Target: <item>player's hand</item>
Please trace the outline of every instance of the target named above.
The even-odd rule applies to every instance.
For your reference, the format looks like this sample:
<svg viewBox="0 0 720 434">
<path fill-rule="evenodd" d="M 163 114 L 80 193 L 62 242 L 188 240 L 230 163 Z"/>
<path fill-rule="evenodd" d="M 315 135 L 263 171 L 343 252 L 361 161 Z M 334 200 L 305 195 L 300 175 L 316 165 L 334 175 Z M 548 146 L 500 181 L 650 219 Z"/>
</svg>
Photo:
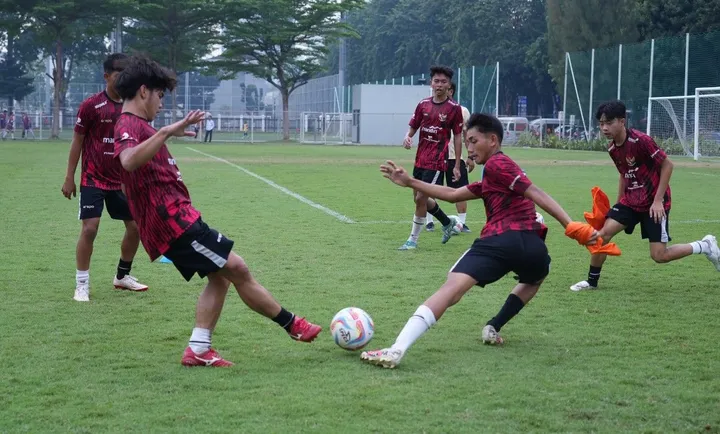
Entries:
<svg viewBox="0 0 720 434">
<path fill-rule="evenodd" d="M 599 232 L 596 230 L 594 230 L 591 236 L 585 244 L 585 245 L 589 246 L 594 245 L 599 237 Z"/>
<path fill-rule="evenodd" d="M 403 142 L 403 145 L 405 149 L 411 149 L 413 142 L 413 138 L 406 135 Z"/>
<path fill-rule="evenodd" d="M 453 169 L 453 182 L 457 182 L 460 180 L 461 176 L 461 171 L 459 165 L 458 166 L 457 163 Z"/>
<path fill-rule="evenodd" d="M 380 170 L 383 174 L 383 176 L 387 178 L 396 184 L 405 187 L 409 186 L 411 179 L 409 175 L 404 168 L 395 164 L 393 161 L 388 160 L 385 165 L 381 165 Z"/>
<path fill-rule="evenodd" d="M 206 113 L 201 110 L 192 110 L 183 119 L 172 124 L 166 127 L 167 131 L 170 136 L 181 137 L 195 137 L 197 134 L 193 131 L 188 131 L 187 128 L 203 120 Z"/>
<path fill-rule="evenodd" d="M 650 216 L 654 221 L 654 222 L 658 224 L 666 217 L 664 207 L 662 201 L 654 201 L 649 211 Z"/>
<path fill-rule="evenodd" d="M 74 179 L 68 179 L 70 178 L 66 179 L 61 189 L 62 194 L 69 200 L 73 197 L 77 196 L 76 195 L 76 185 L 74 181 Z"/>
<path fill-rule="evenodd" d="M 475 163 L 471 158 L 468 158 L 466 162 L 467 167 L 468 169 L 468 173 L 471 173 L 474 169 L 476 164 Z"/>
</svg>

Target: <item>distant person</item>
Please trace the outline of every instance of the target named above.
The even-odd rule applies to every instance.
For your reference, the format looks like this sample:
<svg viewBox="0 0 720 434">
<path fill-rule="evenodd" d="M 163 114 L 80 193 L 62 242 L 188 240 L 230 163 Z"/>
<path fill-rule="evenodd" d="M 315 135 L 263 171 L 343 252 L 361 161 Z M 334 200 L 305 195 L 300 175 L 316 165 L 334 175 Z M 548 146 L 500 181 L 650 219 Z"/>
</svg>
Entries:
<svg viewBox="0 0 720 434">
<path fill-rule="evenodd" d="M 212 120 L 212 115 L 208 114 L 205 123 L 205 131 L 204 142 L 212 142 L 212 138 L 214 127 L 215 129 L 215 123 L 213 119 Z"/>
<path fill-rule="evenodd" d="M 28 137 L 29 138 L 31 134 L 33 139 L 37 138 L 34 136 L 34 132 L 32 128 L 32 122 L 30 118 L 27 113 L 23 113 L 22 116 L 23 130 L 22 137 L 24 138 Z"/>
</svg>

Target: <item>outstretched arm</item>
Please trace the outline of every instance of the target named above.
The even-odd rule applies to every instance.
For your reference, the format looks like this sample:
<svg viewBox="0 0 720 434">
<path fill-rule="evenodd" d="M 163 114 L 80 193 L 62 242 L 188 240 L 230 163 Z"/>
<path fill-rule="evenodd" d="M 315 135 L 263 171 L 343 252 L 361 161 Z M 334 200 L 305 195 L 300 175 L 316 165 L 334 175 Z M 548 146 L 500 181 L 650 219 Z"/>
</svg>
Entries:
<svg viewBox="0 0 720 434">
<path fill-rule="evenodd" d="M 380 169 L 384 176 L 396 184 L 405 187 L 409 187 L 415 190 L 423 193 L 430 197 L 453 203 L 476 199 L 479 198 L 466 187 L 456 189 L 449 187 L 431 184 L 413 178 L 407 173 L 405 169 L 391 161 L 387 161 L 385 165 L 381 165 Z"/>
<path fill-rule="evenodd" d="M 550 196 L 534 184 L 525 191 L 524 196 L 532 200 L 537 205 L 557 220 L 565 228 L 572 222 L 571 218 L 563 208 Z"/>
</svg>

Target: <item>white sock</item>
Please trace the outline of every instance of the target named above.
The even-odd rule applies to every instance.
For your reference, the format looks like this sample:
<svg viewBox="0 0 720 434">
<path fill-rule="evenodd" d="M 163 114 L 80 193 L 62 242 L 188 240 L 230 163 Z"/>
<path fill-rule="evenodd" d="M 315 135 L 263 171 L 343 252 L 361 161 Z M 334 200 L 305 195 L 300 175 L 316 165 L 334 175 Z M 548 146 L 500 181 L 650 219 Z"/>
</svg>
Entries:
<svg viewBox="0 0 720 434">
<path fill-rule="evenodd" d="M 436 323 L 435 317 L 432 311 L 426 305 L 420 305 L 414 314 L 408 321 L 398 336 L 392 348 L 399 350 L 404 354 L 412 344 Z"/>
<path fill-rule="evenodd" d="M 89 283 L 89 270 L 84 271 L 78 270 L 76 270 L 76 285 L 88 285 Z"/>
<path fill-rule="evenodd" d="M 426 218 L 427 225 L 434 222 L 433 217 L 431 214 L 427 213 Z"/>
<path fill-rule="evenodd" d="M 458 217 L 461 223 L 464 225 L 466 220 L 467 213 L 458 213 Z"/>
<path fill-rule="evenodd" d="M 189 346 L 195 354 L 200 355 L 206 352 L 210 349 L 211 345 L 211 341 L 212 331 L 208 329 L 200 328 L 194 328 L 189 342 Z"/>
<path fill-rule="evenodd" d="M 425 224 L 426 219 L 421 217 L 413 216 L 413 226 L 409 240 L 417 243 L 420 234 Z"/>
<path fill-rule="evenodd" d="M 693 250 L 693 254 L 708 254 L 710 253 L 710 249 L 707 243 L 706 243 L 702 241 L 696 241 L 689 244 L 691 245 Z"/>
</svg>

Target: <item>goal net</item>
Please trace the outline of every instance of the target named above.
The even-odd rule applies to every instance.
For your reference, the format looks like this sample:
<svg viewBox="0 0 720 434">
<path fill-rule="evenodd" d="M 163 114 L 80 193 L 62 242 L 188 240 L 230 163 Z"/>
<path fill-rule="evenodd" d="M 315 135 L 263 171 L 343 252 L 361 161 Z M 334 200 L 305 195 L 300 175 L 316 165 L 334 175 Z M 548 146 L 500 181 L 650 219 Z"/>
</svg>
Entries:
<svg viewBox="0 0 720 434">
<path fill-rule="evenodd" d="M 648 122 L 648 134 L 652 136 L 664 150 L 672 152 L 681 152 L 696 159 L 702 156 L 720 156 L 720 87 L 696 89 L 695 95 L 685 96 L 654 97 L 650 99 Z"/>
<path fill-rule="evenodd" d="M 341 144 L 350 142 L 352 114 L 348 113 L 305 112 L 301 113 L 300 142 L 305 143 Z"/>
</svg>

